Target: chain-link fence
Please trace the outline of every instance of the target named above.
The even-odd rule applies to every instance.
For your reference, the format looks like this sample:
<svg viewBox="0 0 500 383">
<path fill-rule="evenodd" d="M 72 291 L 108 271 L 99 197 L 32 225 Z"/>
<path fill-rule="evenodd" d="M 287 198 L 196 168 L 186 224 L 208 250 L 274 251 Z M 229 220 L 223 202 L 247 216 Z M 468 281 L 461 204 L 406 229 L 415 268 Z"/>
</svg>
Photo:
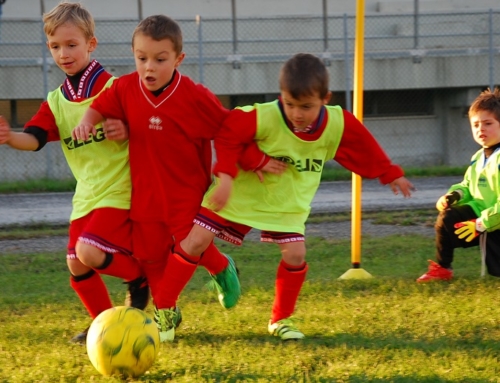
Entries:
<svg viewBox="0 0 500 383">
<path fill-rule="evenodd" d="M 471 137 L 466 113 L 468 105 L 482 89 L 500 84 L 500 9 L 482 12 L 421 14 L 369 15 L 365 16 L 364 105 L 363 120 L 393 159 L 405 166 L 466 165 L 476 146 Z M 317 17 L 245 18 L 178 20 L 183 32 L 186 58 L 179 70 L 207 86 L 229 107 L 274 99 L 278 93 L 278 73 L 283 62 L 297 52 L 307 52 L 319 55 L 329 67 L 334 103 L 352 109 L 353 58 L 356 20 L 354 15 L 324 16 Z M 13 125 L 21 127 L 36 111 L 47 92 L 59 86 L 65 76 L 54 63 L 45 45 L 41 20 L 27 21 L 0 19 L 0 114 L 7 116 Z M 107 69 L 117 76 L 134 70 L 134 62 L 130 49 L 132 32 L 138 20 L 96 20 L 96 29 L 99 45 L 94 55 Z M 70 176 L 59 148 L 51 144 L 45 156 L 38 153 L 17 153 L 5 146 L 0 146 L 0 180 L 45 177 L 60 178 Z"/>
</svg>

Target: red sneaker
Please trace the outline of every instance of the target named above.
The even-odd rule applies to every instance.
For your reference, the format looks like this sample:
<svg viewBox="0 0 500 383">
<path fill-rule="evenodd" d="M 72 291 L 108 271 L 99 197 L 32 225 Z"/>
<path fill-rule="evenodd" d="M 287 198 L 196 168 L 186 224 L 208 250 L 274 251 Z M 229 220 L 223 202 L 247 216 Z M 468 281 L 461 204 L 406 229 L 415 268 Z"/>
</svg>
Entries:
<svg viewBox="0 0 500 383">
<path fill-rule="evenodd" d="M 428 271 L 416 280 L 418 283 L 422 283 L 440 280 L 445 281 L 450 281 L 453 277 L 453 270 L 444 268 L 437 263 L 429 259 Z"/>
</svg>

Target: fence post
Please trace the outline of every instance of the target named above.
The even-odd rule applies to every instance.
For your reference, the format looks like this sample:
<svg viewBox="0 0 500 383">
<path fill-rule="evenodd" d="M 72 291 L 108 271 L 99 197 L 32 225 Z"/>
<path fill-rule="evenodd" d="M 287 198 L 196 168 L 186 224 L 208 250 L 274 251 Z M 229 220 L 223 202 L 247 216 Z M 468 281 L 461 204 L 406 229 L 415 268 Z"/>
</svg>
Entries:
<svg viewBox="0 0 500 383">
<path fill-rule="evenodd" d="M 328 52 L 328 17 L 327 4 L 327 0 L 323 0 L 322 2 L 323 8 L 322 6 L 323 20 L 323 38 L 324 46 L 323 48 L 324 52 Z"/>
<path fill-rule="evenodd" d="M 141 20 L 143 19 L 143 11 L 142 0 L 138 0 L 138 19 Z"/>
<path fill-rule="evenodd" d="M 491 8 L 489 11 L 489 78 L 490 90 L 493 91 L 494 87 L 494 61 L 493 40 L 493 11 Z"/>
<path fill-rule="evenodd" d="M 419 44 L 419 0 L 414 0 L 414 49 L 417 49 Z"/>
<path fill-rule="evenodd" d="M 199 77 L 199 81 L 202 85 L 204 83 L 204 79 L 203 60 L 203 47 L 202 26 L 201 15 L 196 15 L 196 21 L 198 32 L 198 55 Z"/>
<path fill-rule="evenodd" d="M 352 112 L 351 103 L 351 91 L 350 93 L 351 88 L 350 83 L 351 85 L 350 73 L 349 69 L 350 63 L 349 47 L 348 36 L 348 30 L 347 21 L 348 17 L 347 14 L 344 14 L 343 21 L 343 26 L 344 48 L 344 58 L 345 66 L 344 64 L 345 74 L 345 91 L 346 109 Z"/>
</svg>

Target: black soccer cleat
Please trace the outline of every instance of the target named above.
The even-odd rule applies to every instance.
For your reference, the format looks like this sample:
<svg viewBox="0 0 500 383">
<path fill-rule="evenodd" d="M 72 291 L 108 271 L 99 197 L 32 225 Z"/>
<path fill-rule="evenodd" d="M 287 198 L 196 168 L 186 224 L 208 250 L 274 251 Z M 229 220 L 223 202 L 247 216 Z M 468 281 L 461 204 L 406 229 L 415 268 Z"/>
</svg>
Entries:
<svg viewBox="0 0 500 383">
<path fill-rule="evenodd" d="M 128 290 L 126 296 L 125 302 L 125 306 L 133 307 L 142 310 L 146 308 L 149 302 L 150 296 L 150 291 L 148 283 L 146 277 L 141 277 L 129 282 L 125 282 L 128 286 Z"/>
<path fill-rule="evenodd" d="M 88 327 L 80 333 L 74 336 L 70 341 L 77 344 L 84 345 L 86 344 L 86 340 L 89 329 L 89 327 Z"/>
</svg>

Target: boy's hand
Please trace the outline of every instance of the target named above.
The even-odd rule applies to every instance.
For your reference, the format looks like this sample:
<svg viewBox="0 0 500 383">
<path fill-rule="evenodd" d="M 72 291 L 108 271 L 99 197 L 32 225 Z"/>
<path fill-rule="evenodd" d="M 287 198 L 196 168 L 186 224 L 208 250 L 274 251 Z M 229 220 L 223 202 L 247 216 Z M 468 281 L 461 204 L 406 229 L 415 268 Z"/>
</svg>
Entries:
<svg viewBox="0 0 500 383">
<path fill-rule="evenodd" d="M 404 177 L 400 177 L 395 180 L 389 184 L 394 194 L 398 195 L 400 191 L 406 199 L 407 198 L 411 197 L 411 192 L 416 191 L 416 189 L 412 183 L 407 179 Z"/>
<path fill-rule="evenodd" d="M 227 174 L 219 173 L 219 183 L 216 185 L 215 190 L 211 197 L 209 201 L 210 205 L 210 209 L 216 212 L 219 211 L 226 205 L 231 193 L 232 188 L 233 178 Z"/>
<path fill-rule="evenodd" d="M 436 207 L 438 211 L 442 211 L 448 208 L 455 203 L 459 201 L 461 197 L 459 193 L 455 191 L 442 196 L 437 200 Z"/>
<path fill-rule="evenodd" d="M 109 119 L 104 121 L 102 125 L 104 130 L 105 135 L 108 140 L 127 140 L 129 137 L 129 132 L 128 128 L 121 120 L 113 119 Z"/>
<path fill-rule="evenodd" d="M 7 120 L 2 116 L 0 116 L 0 144 L 5 144 L 9 141 L 11 134 L 11 128 Z"/>
<path fill-rule="evenodd" d="M 72 134 L 71 134 L 73 139 L 85 141 L 88 140 L 91 135 L 96 135 L 97 133 L 95 126 L 91 124 L 83 122 L 84 123 L 80 122 L 78 126 L 73 129 Z"/>
<path fill-rule="evenodd" d="M 465 239 L 466 242 L 470 242 L 475 238 L 481 234 L 481 232 L 477 231 L 476 228 L 476 219 L 471 220 L 457 223 L 453 226 L 458 230 L 453 231 L 458 237 L 460 239 Z"/>
<path fill-rule="evenodd" d="M 259 180 L 261 183 L 264 181 L 264 177 L 263 172 L 266 172 L 279 175 L 283 173 L 287 168 L 288 164 L 284 162 L 272 158 L 260 169 L 255 171 L 256 175 L 258 176 Z"/>
</svg>

